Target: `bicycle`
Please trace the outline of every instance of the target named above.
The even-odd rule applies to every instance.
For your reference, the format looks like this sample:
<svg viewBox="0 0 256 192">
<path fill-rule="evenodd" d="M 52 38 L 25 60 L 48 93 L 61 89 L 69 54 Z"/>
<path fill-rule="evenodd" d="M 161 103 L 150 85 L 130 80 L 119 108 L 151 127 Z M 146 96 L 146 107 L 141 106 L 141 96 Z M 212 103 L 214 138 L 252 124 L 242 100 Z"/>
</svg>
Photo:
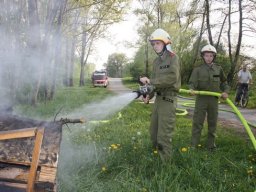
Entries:
<svg viewBox="0 0 256 192">
<path fill-rule="evenodd" d="M 238 95 L 240 93 L 241 94 L 239 102 L 236 102 L 236 106 L 240 106 L 244 108 L 246 108 L 247 105 L 249 101 L 249 85 L 247 84 L 242 84 L 238 85 L 240 86 L 239 90 L 237 92 Z"/>
</svg>

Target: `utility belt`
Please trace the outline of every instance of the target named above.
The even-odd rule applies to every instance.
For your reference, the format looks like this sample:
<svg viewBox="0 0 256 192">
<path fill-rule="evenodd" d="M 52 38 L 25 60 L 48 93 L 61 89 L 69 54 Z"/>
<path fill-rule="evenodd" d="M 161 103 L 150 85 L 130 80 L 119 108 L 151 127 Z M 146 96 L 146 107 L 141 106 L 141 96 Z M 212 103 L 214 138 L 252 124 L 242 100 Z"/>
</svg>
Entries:
<svg viewBox="0 0 256 192">
<path fill-rule="evenodd" d="M 169 91 L 167 92 L 162 92 L 158 91 L 155 93 L 159 96 L 177 96 L 177 94 L 178 93 Z"/>
<path fill-rule="evenodd" d="M 167 91 L 161 92 L 157 91 L 156 94 L 157 96 L 161 96 L 164 101 L 167 101 L 172 103 L 175 101 L 171 98 L 169 97 L 173 96 L 177 96 L 177 93 L 175 92 L 170 92 L 172 91 L 165 92 Z"/>
</svg>

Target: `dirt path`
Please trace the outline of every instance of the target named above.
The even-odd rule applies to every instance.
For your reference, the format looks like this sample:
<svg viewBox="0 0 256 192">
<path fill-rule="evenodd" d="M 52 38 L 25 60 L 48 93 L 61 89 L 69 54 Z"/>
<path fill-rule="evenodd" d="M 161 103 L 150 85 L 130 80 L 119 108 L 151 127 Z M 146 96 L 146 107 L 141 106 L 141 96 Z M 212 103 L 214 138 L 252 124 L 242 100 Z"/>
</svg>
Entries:
<svg viewBox="0 0 256 192">
<path fill-rule="evenodd" d="M 125 87 L 122 83 L 122 82 L 121 78 L 109 78 L 109 84 L 108 89 L 116 93 L 121 94 L 129 92 L 133 91 L 132 90 Z"/>
</svg>

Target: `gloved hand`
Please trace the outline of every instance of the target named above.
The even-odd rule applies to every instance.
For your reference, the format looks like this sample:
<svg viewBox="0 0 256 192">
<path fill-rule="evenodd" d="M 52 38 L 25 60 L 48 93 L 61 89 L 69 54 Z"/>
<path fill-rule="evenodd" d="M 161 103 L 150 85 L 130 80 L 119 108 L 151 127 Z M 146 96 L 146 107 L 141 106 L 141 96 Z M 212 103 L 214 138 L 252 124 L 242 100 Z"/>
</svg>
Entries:
<svg viewBox="0 0 256 192">
<path fill-rule="evenodd" d="M 221 94 L 221 98 L 226 99 L 228 98 L 228 94 L 225 92 L 224 92 Z"/>
<path fill-rule="evenodd" d="M 146 84 L 150 84 L 150 79 L 146 77 L 141 77 L 140 80 L 140 82 L 144 84 L 145 85 Z"/>
</svg>

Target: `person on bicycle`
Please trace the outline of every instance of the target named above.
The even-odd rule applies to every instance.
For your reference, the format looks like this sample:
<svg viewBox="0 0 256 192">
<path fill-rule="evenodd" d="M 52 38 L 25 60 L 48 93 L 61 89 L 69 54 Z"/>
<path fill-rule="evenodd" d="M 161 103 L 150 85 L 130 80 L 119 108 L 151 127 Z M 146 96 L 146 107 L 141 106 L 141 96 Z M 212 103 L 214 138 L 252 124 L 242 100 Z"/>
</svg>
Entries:
<svg viewBox="0 0 256 192">
<path fill-rule="evenodd" d="M 248 70 L 246 65 L 243 65 L 242 69 L 238 72 L 238 83 L 236 96 L 235 100 L 235 104 L 238 105 L 239 105 L 240 99 L 241 101 L 241 96 L 243 92 L 244 89 L 244 92 L 245 90 L 244 95 L 246 95 L 248 91 L 248 85 L 251 84 L 252 84 L 252 76 L 249 70 Z"/>
</svg>

